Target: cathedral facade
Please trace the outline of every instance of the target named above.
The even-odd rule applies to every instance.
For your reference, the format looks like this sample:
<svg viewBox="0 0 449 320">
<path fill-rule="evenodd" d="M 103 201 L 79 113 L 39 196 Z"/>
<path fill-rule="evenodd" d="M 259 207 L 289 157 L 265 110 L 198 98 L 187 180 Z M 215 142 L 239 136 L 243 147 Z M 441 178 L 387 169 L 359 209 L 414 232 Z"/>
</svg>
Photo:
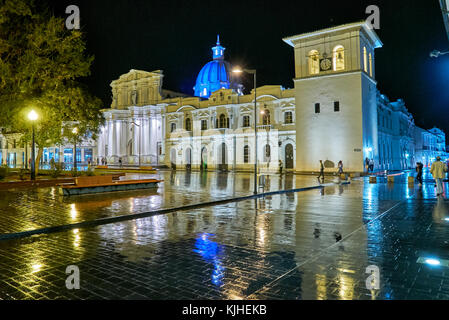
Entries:
<svg viewBox="0 0 449 320">
<path fill-rule="evenodd" d="M 285 89 L 280 86 L 264 86 L 257 89 L 257 116 L 254 120 L 254 91 L 246 95 L 242 94 L 242 86 L 237 83 L 232 75 L 231 66 L 224 59 L 224 49 L 219 42 L 212 49 L 212 59 L 199 73 L 192 97 L 162 89 L 163 75 L 162 71 L 151 72 L 132 70 L 111 83 L 113 98 L 112 107 L 103 111 L 107 122 L 97 142 L 97 159 L 104 159 L 110 164 L 165 166 L 175 169 L 200 170 L 253 170 L 256 159 L 261 171 L 276 172 L 281 168 L 297 172 L 311 172 L 319 169 L 319 160 L 323 160 L 328 168 L 335 168 L 338 162 L 342 161 L 347 172 L 364 172 L 366 159 L 373 160 L 377 170 L 400 170 L 414 167 L 415 159 L 414 122 L 403 101 L 391 102 L 377 90 L 375 74 L 375 50 L 382 47 L 382 43 L 374 31 L 363 21 L 290 37 L 282 39 L 294 49 L 295 65 L 294 89 Z M 257 160 L 254 154 L 255 146 L 254 125 L 257 124 Z"/>
</svg>

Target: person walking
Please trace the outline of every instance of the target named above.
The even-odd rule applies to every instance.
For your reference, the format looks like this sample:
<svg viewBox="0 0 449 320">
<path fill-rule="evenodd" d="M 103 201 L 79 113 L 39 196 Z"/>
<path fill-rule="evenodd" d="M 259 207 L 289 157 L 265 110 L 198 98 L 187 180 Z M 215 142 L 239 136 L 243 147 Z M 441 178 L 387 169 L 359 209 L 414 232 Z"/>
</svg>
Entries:
<svg viewBox="0 0 449 320">
<path fill-rule="evenodd" d="M 419 186 L 422 186 L 423 182 L 423 177 L 422 179 L 423 171 L 423 164 L 420 162 L 419 161 L 416 165 L 416 170 L 417 174 L 416 179 L 419 183 Z"/>
<path fill-rule="evenodd" d="M 372 174 L 374 171 L 374 161 L 372 158 L 369 163 L 369 167 Z"/>
<path fill-rule="evenodd" d="M 368 158 L 366 158 L 365 161 L 365 167 L 367 174 L 369 171 L 369 166 L 370 162 Z"/>
<path fill-rule="evenodd" d="M 430 172 L 435 180 L 437 188 L 437 196 L 439 196 L 443 194 L 443 181 L 445 174 L 448 170 L 447 166 L 442 162 L 440 157 L 437 157 L 435 162 L 432 164 Z"/>
<path fill-rule="evenodd" d="M 340 160 L 338 164 L 338 169 L 339 175 L 343 174 L 343 162 Z"/>
<path fill-rule="evenodd" d="M 320 178 L 322 178 L 323 183 L 324 181 L 324 165 L 322 160 L 320 160 L 320 175 L 317 177 L 320 182 Z"/>
</svg>

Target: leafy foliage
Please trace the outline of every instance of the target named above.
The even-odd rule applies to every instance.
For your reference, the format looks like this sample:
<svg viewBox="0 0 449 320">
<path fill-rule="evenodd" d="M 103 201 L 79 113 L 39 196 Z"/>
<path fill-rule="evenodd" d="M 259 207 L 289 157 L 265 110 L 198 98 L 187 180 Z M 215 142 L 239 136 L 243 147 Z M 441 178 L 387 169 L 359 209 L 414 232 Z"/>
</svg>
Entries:
<svg viewBox="0 0 449 320">
<path fill-rule="evenodd" d="M 43 147 L 63 143 L 64 139 L 73 137 L 67 134 L 68 130 L 64 130 L 64 124 L 76 122 L 78 129 L 78 138 L 92 134 L 94 139 L 103 120 L 100 110 L 102 106 L 101 100 L 91 95 L 86 88 L 76 80 L 90 75 L 90 67 L 95 57 L 86 54 L 86 44 L 81 31 L 77 30 L 66 30 L 64 19 L 52 16 L 46 12 L 37 8 L 33 0 L 0 0 L 0 128 L 8 132 L 19 132 L 24 134 L 23 140 L 31 142 L 31 124 L 27 117 L 28 112 L 34 108 L 40 117 L 36 123 L 35 138 L 40 155 Z"/>
</svg>

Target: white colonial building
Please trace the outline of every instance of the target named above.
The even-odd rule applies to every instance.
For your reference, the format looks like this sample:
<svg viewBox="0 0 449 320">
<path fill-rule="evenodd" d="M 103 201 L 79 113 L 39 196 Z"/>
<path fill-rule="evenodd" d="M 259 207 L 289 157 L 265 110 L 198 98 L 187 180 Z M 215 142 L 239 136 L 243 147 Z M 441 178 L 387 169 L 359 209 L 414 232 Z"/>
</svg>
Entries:
<svg viewBox="0 0 449 320">
<path fill-rule="evenodd" d="M 343 160 L 345 172 L 363 172 L 366 158 L 374 160 L 376 170 L 401 170 L 414 167 L 416 161 L 431 161 L 437 153 L 446 156 L 444 132 L 436 128 L 428 131 L 416 127 L 412 116 L 408 111 L 403 100 L 392 102 L 378 91 L 375 73 L 375 50 L 382 47 L 382 43 L 374 31 L 363 21 L 285 38 L 284 42 L 294 48 L 295 70 L 294 89 L 285 89 L 277 85 L 258 87 L 256 102 L 254 90 L 244 96 L 241 86 L 232 74 L 230 64 L 224 60 L 224 49 L 219 42 L 212 49 L 213 60 L 207 63 L 198 74 L 193 97 L 163 89 L 163 71 L 150 71 L 132 70 L 112 82 L 112 107 L 103 111 L 106 122 L 100 133 L 92 154 L 94 162 L 109 164 L 165 166 L 176 169 L 209 170 L 253 170 L 255 159 L 254 125 L 257 124 L 257 160 L 261 171 L 277 172 L 281 165 L 285 169 L 297 172 L 319 171 L 319 160 L 323 160 L 329 170 L 335 170 L 338 162 Z M 49 148 L 49 156 L 59 154 L 59 159 L 66 156 L 59 150 Z M 255 101 L 257 105 L 257 119 L 253 119 Z M 10 151 L 6 150 L 6 158 L 11 160 Z M 0 137 L 0 149 L 5 146 Z"/>
<path fill-rule="evenodd" d="M 402 100 L 391 102 L 383 95 L 378 92 L 375 76 L 375 49 L 382 47 L 382 43 L 374 31 L 363 21 L 290 37 L 282 39 L 294 48 L 296 78 L 294 79 L 295 89 L 285 89 L 280 86 L 266 86 L 257 88 L 257 119 L 254 119 L 254 91 L 247 95 L 242 95 L 242 87 L 232 75 L 230 65 L 224 59 L 224 49 L 219 42 L 212 48 L 213 60 L 205 65 L 198 75 L 194 90 L 195 98 L 162 89 L 163 71 L 150 72 L 133 70 L 111 83 L 113 98 L 111 109 L 103 110 L 107 121 L 98 142 L 98 156 L 107 160 L 108 164 L 117 164 L 121 158 L 123 164 L 165 165 L 175 169 L 212 170 L 252 170 L 254 163 L 254 122 L 257 122 L 257 160 L 262 171 L 278 171 L 281 164 L 284 169 L 302 172 L 318 171 L 320 159 L 333 169 L 339 161 L 343 161 L 346 171 L 363 172 L 365 159 L 374 159 L 376 170 L 400 170 L 415 167 L 415 127 L 413 118 Z"/>
</svg>

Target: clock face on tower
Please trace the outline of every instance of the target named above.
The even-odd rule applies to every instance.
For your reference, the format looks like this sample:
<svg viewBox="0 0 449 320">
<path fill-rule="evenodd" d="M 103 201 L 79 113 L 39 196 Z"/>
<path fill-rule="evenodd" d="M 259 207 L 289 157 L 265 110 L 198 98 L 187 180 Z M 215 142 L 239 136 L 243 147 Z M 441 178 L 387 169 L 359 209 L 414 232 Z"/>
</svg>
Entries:
<svg viewBox="0 0 449 320">
<path fill-rule="evenodd" d="M 328 58 L 323 58 L 325 59 L 322 59 L 320 63 L 320 67 L 322 71 L 327 71 L 331 69 L 332 65 L 332 61 Z"/>
</svg>

